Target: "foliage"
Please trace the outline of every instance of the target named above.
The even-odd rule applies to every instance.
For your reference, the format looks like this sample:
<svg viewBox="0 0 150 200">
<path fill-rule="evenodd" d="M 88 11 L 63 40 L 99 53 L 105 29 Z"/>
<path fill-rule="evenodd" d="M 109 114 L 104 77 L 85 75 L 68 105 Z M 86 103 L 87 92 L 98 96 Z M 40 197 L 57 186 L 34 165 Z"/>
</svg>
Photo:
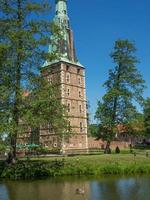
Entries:
<svg viewBox="0 0 150 200">
<path fill-rule="evenodd" d="M 133 147 L 136 149 L 144 149 L 142 150 L 146 149 L 144 150 L 150 150 L 150 143 L 149 145 L 143 144 L 137 144 Z"/>
<path fill-rule="evenodd" d="M 57 89 L 53 86 L 49 86 L 44 79 L 40 71 L 45 60 L 50 61 L 57 58 L 55 51 L 51 54 L 47 53 L 45 46 L 50 43 L 50 35 L 55 32 L 56 36 L 60 37 L 60 29 L 54 24 L 50 24 L 47 20 L 46 21 L 50 6 L 46 0 L 39 0 L 38 2 L 35 0 L 27 1 L 29 0 L 1 0 L 1 16 L 0 23 L 1 27 L 0 32 L 1 36 L 0 53 L 0 94 L 1 92 L 0 100 L 0 134 L 7 134 L 11 139 L 11 144 L 13 149 L 14 157 L 16 153 L 16 142 L 18 134 L 30 129 L 29 127 L 35 129 L 48 123 L 57 133 L 64 134 L 65 130 L 68 125 L 67 121 L 64 119 L 65 109 L 61 104 L 62 103 L 58 100 Z M 62 127 L 62 131 L 60 133 L 60 127 Z"/>
<path fill-rule="evenodd" d="M 120 153 L 120 148 L 117 146 L 115 150 L 115 153 Z"/>
<path fill-rule="evenodd" d="M 26 161 L 18 161 L 16 165 L 12 165 L 5 167 L 1 173 L 1 177 L 3 178 L 16 179 L 23 179 L 38 178 L 42 177 L 55 176 L 56 173 L 57 175 L 57 171 L 61 169 L 64 165 L 64 161 L 57 161 L 57 160 L 49 162 L 49 163 L 41 161 L 32 161 L 28 160 Z"/>
<path fill-rule="evenodd" d="M 37 153 L 42 154 L 56 154 L 60 153 L 60 148 L 55 148 L 57 147 L 53 148 L 55 147 L 51 148 L 48 148 L 44 147 L 41 146 L 41 147 L 37 149 Z"/>
<path fill-rule="evenodd" d="M 97 137 L 98 135 L 98 129 L 99 129 L 97 124 L 90 124 L 89 127 L 89 132 L 92 137 Z"/>
<path fill-rule="evenodd" d="M 98 107 L 95 116 L 98 121 L 99 121 L 100 125 L 100 131 L 102 128 L 102 133 L 100 137 L 110 140 L 114 139 L 117 132 L 117 126 L 121 124 L 126 126 L 130 121 L 134 119 L 137 113 L 137 111 L 134 102 L 138 102 L 142 106 L 143 100 L 142 94 L 144 89 L 144 81 L 141 75 L 138 71 L 136 67 L 137 61 L 135 54 L 136 50 L 134 44 L 127 40 L 117 40 L 115 43 L 114 49 L 111 56 L 115 65 L 114 69 L 109 70 L 109 76 L 108 80 L 103 84 L 106 89 L 106 93 L 103 97 L 102 101 L 98 101 Z"/>
<path fill-rule="evenodd" d="M 145 131 L 144 120 L 144 115 L 140 113 L 137 113 L 134 118 L 134 119 L 131 120 L 126 126 L 126 132 L 128 135 L 139 136 L 144 136 Z"/>
<path fill-rule="evenodd" d="M 139 174 L 143 173 L 146 174 L 150 174 L 150 166 L 148 157 L 142 155 L 138 155 L 135 157 L 131 153 L 130 155 L 112 154 L 113 155 L 84 156 L 60 158 L 50 158 L 34 160 L 26 160 L 18 161 L 16 165 L 6 166 L 2 163 L 0 163 L 0 177 L 12 179 L 33 179 L 38 178 L 58 176 L 69 175 L 102 175 L 109 174 L 113 175 L 118 174 L 124 175 L 135 174 Z"/>
<path fill-rule="evenodd" d="M 146 131 L 145 129 L 146 135 L 146 136 L 150 137 L 150 98 L 148 98 L 145 103 L 144 108 L 144 123 L 145 127 Z"/>
</svg>

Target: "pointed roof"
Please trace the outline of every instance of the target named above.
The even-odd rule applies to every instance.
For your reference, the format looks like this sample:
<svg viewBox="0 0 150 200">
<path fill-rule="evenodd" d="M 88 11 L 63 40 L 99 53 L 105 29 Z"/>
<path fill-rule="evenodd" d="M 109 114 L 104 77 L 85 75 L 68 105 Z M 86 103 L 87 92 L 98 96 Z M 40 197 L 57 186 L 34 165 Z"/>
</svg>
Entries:
<svg viewBox="0 0 150 200">
<path fill-rule="evenodd" d="M 72 63 L 80 66 L 83 67 L 78 61 L 76 57 L 74 42 L 73 33 L 71 29 L 68 15 L 67 8 L 67 0 L 56 0 L 55 13 L 54 20 L 53 20 L 56 25 L 60 27 L 61 32 L 62 36 L 61 40 L 53 35 L 51 37 L 51 43 L 49 46 L 49 53 L 55 53 L 57 54 L 59 58 L 57 60 L 58 62 L 61 61 Z M 44 67 L 45 67 L 54 63 L 56 63 L 56 61 L 48 62 L 46 61 L 43 66 Z"/>
</svg>

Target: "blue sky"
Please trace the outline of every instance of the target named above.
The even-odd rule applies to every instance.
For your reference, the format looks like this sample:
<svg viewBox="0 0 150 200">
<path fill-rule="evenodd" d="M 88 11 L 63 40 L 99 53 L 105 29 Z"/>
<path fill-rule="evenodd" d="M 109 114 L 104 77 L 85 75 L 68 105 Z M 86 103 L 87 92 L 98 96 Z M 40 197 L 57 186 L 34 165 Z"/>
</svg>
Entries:
<svg viewBox="0 0 150 200">
<path fill-rule="evenodd" d="M 115 40 L 120 39 L 128 39 L 135 42 L 137 50 L 137 57 L 139 58 L 140 62 L 137 67 L 143 76 L 146 82 L 147 88 L 144 93 L 144 97 L 150 97 L 150 0 L 83 0 L 68 0 L 68 11 L 72 29 L 73 29 L 78 60 L 86 67 L 86 77 L 87 99 L 89 100 L 91 108 L 90 107 L 91 116 L 94 116 L 96 109 L 98 100 L 101 99 L 105 92 L 105 90 L 102 85 L 108 77 L 108 69 L 114 66 L 110 57 L 109 56 L 113 48 Z"/>
</svg>

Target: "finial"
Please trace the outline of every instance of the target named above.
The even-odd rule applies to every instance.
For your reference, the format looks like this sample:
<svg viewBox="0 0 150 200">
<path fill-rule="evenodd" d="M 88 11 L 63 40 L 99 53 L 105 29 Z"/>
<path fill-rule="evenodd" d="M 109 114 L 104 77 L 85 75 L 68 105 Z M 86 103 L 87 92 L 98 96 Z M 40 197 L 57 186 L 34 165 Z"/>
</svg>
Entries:
<svg viewBox="0 0 150 200">
<path fill-rule="evenodd" d="M 61 1 L 68 2 L 66 1 L 68 0 L 55 0 L 56 5 L 59 1 Z"/>
</svg>

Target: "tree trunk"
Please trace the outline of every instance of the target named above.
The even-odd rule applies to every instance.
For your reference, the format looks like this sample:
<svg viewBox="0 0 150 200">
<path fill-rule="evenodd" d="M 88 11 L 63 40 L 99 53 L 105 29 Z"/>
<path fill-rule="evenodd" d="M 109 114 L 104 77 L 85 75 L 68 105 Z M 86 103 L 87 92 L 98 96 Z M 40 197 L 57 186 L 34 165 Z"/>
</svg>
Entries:
<svg viewBox="0 0 150 200">
<path fill-rule="evenodd" d="M 111 154 L 110 143 L 110 141 L 107 141 L 106 146 L 104 152 L 106 154 Z"/>
<path fill-rule="evenodd" d="M 16 79 L 15 86 L 15 95 L 14 100 L 13 117 L 14 127 L 13 134 L 11 138 L 11 143 L 13 158 L 16 159 L 16 147 L 18 132 L 19 126 L 20 112 L 21 94 L 21 68 L 22 52 L 21 53 L 22 45 L 22 39 L 20 35 L 18 38 L 18 43 L 17 50 L 19 50 L 17 56 L 16 64 L 16 68 L 15 81 Z M 22 10 L 21 3 L 22 5 L 22 0 L 18 0 L 17 3 L 17 10 L 18 8 L 17 17 L 17 23 L 18 31 L 20 31 L 22 27 Z"/>
<path fill-rule="evenodd" d="M 116 114 L 118 99 L 118 95 L 114 97 L 113 113 L 112 118 L 112 125 L 116 124 L 115 123 L 116 118 Z M 119 64 L 118 71 L 116 79 L 116 83 L 114 84 L 117 86 L 115 86 L 118 91 L 119 89 L 120 83 L 120 79 L 121 73 L 120 75 L 121 71 L 121 64 Z"/>
</svg>

